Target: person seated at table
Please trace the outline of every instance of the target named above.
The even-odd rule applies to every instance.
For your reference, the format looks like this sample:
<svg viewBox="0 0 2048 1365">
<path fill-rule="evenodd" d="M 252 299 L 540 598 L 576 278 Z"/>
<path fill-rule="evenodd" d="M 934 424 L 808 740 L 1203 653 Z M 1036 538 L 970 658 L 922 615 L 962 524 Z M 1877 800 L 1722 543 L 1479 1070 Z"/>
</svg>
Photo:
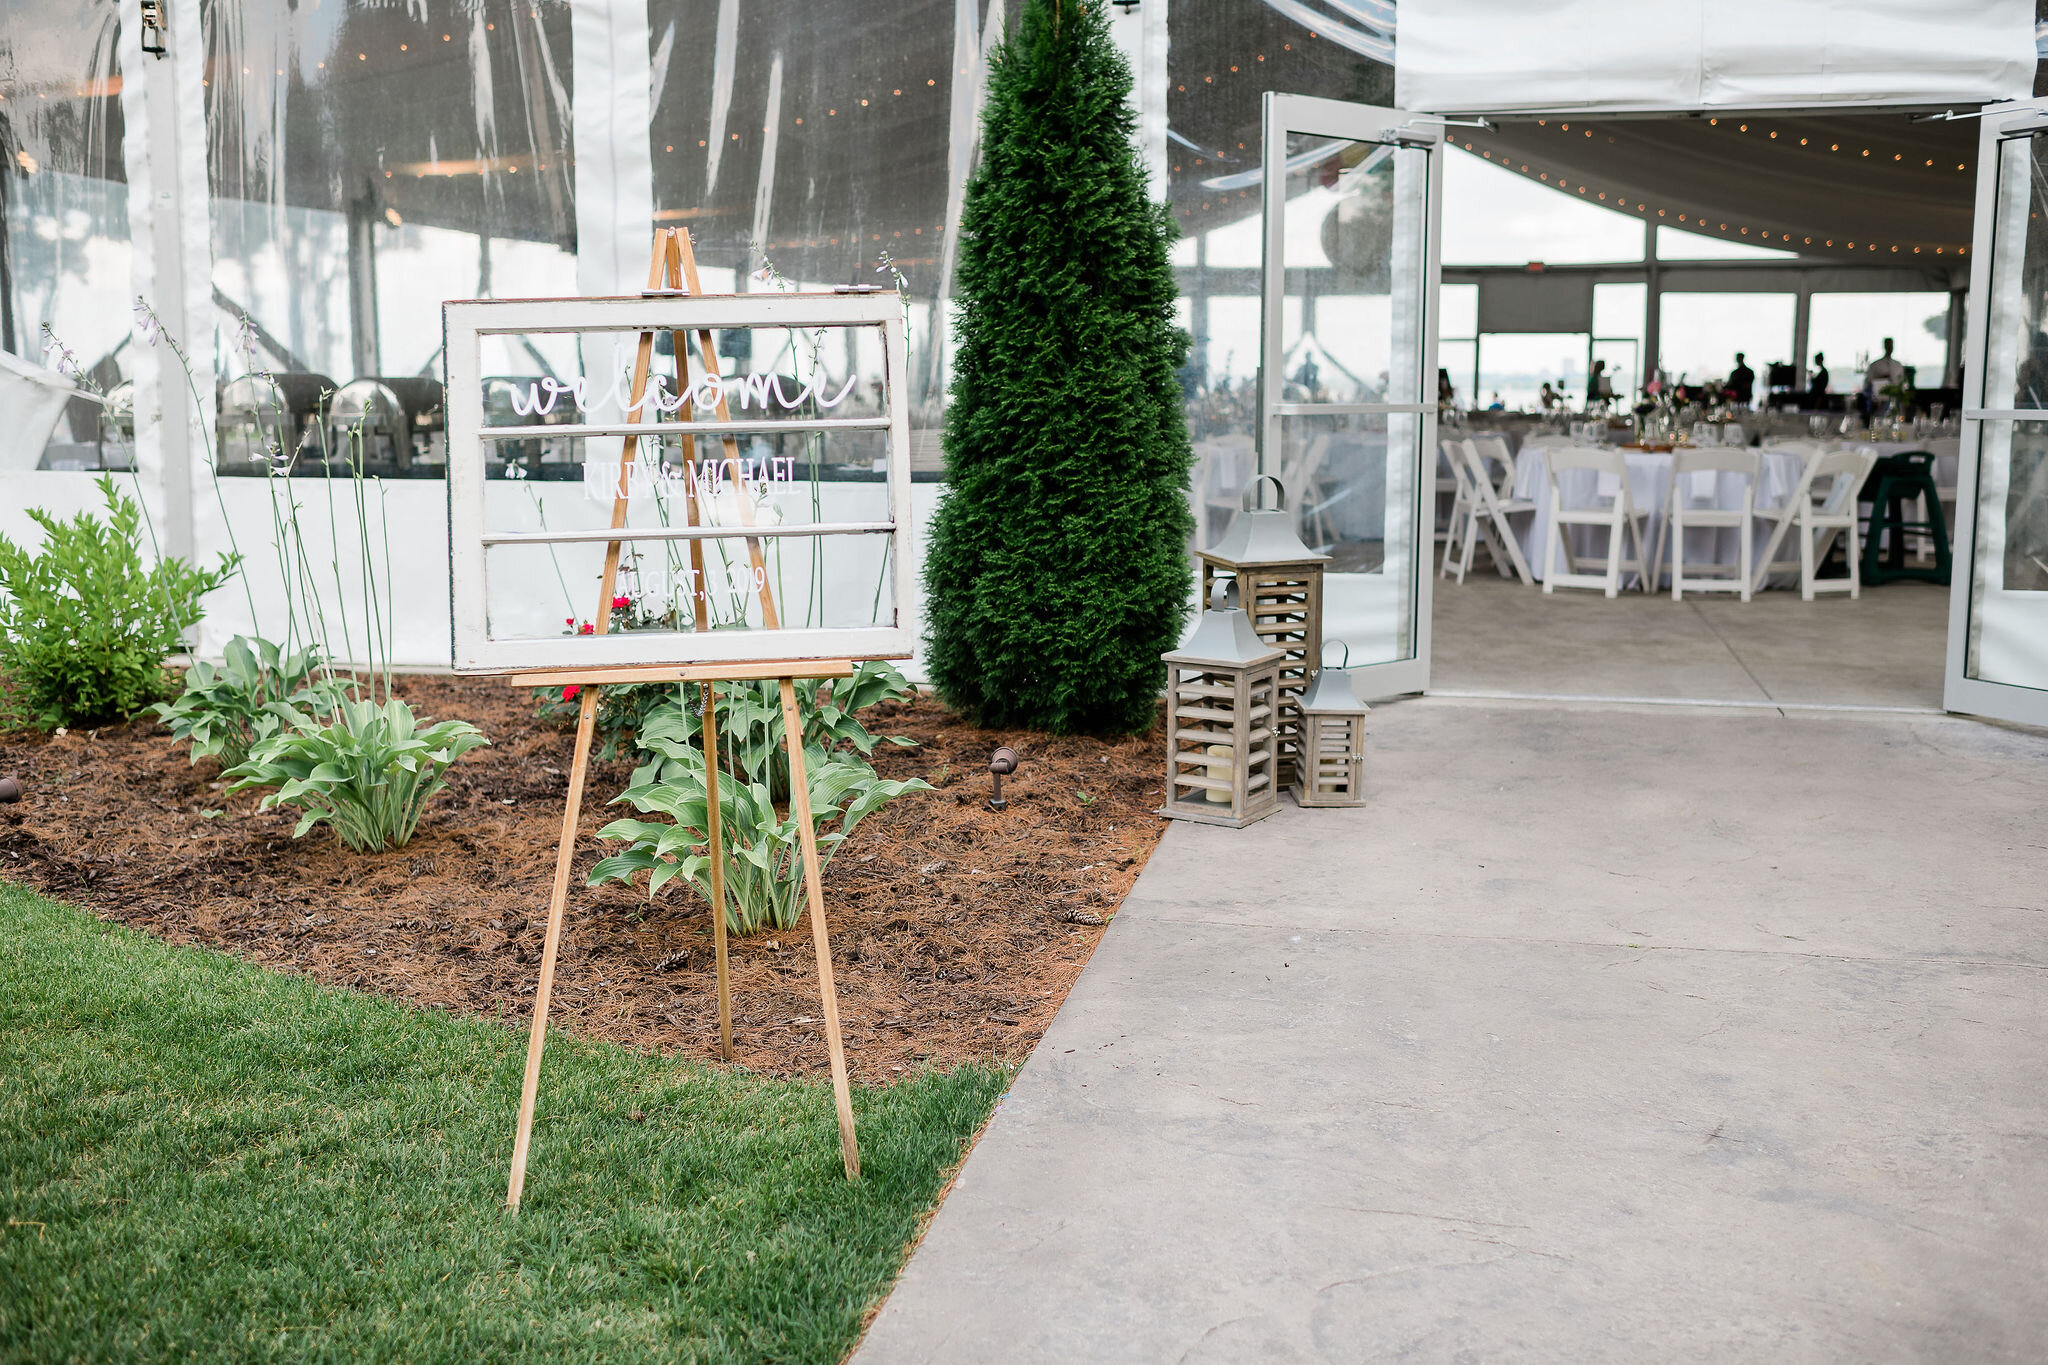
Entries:
<svg viewBox="0 0 2048 1365">
<path fill-rule="evenodd" d="M 1735 364 L 1728 377 L 1726 389 L 1733 403 L 1738 407 L 1746 409 L 1751 406 L 1754 391 L 1755 375 L 1753 370 L 1746 365 L 1744 353 L 1738 352 L 1734 356 Z"/>
<path fill-rule="evenodd" d="M 1882 340 L 1883 354 L 1871 362 L 1866 371 L 1864 388 L 1866 393 L 1874 396 L 1881 395 L 1887 386 L 1902 384 L 1905 380 L 1905 366 L 1894 357 L 1894 338 L 1886 337 Z"/>
<path fill-rule="evenodd" d="M 1553 387 L 1549 381 L 1544 381 L 1541 385 L 1539 393 L 1539 401 L 1542 409 L 1547 412 L 1555 410 L 1559 405 L 1561 396 Z"/>
<path fill-rule="evenodd" d="M 1814 368 L 1809 380 L 1808 390 L 1811 395 L 1825 395 L 1828 391 L 1830 376 L 1825 364 L 1824 353 L 1816 352 L 1813 358 Z"/>
<path fill-rule="evenodd" d="M 1505 411 L 1505 405 L 1497 391 L 1492 393 L 1490 402 L 1487 409 L 1489 411 Z"/>
<path fill-rule="evenodd" d="M 1456 404 L 1456 391 L 1447 369 L 1439 367 L 1437 379 L 1438 400 L 1440 408 L 1454 408 Z"/>
</svg>

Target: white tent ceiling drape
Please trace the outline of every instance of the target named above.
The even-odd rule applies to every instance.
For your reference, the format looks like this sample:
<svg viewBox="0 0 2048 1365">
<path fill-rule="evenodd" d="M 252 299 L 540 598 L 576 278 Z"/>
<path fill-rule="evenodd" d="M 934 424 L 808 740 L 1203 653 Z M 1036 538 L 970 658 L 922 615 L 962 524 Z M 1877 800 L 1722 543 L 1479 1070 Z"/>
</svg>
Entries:
<svg viewBox="0 0 2048 1365">
<path fill-rule="evenodd" d="M 1400 7 L 1395 82 L 1399 107 L 1437 112 L 1584 111 L 1626 112 L 1973 104 L 2031 96 L 2036 64 L 2034 5 L 2028 0 L 1641 0 L 1620 7 L 1602 0 L 1418 0 Z"/>
</svg>

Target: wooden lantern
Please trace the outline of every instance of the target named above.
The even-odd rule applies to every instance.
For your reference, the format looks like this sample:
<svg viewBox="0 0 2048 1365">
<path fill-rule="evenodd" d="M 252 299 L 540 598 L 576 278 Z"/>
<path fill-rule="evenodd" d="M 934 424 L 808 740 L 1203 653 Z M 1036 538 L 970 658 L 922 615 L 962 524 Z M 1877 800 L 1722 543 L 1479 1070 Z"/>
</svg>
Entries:
<svg viewBox="0 0 2048 1365">
<path fill-rule="evenodd" d="M 1217 545 L 1198 554 L 1202 562 L 1202 600 L 1209 601 L 1220 582 L 1235 582 L 1240 603 L 1259 639 L 1284 653 L 1280 676 L 1280 713 L 1277 723 L 1280 781 L 1293 780 L 1300 745 L 1298 697 L 1321 666 L 1324 570 L 1329 558 L 1306 547 L 1295 528 L 1293 516 L 1285 510 L 1285 490 L 1278 479 L 1268 474 L 1257 479 L 1245 493 L 1243 508 Z M 1277 508 L 1259 508 L 1259 489 L 1269 481 L 1275 487 Z"/>
<path fill-rule="evenodd" d="M 1300 758 L 1292 785 L 1293 797 L 1301 807 L 1355 806 L 1364 804 L 1362 776 L 1365 719 L 1370 708 L 1358 701 L 1348 675 L 1336 669 L 1320 669 L 1298 700 L 1300 723 Z"/>
<path fill-rule="evenodd" d="M 1182 647 L 1161 657 L 1167 668 L 1168 767 L 1162 815 L 1237 828 L 1269 816 L 1279 808 L 1276 726 L 1283 652 L 1260 641 L 1244 611 L 1228 606 L 1205 611 Z"/>
</svg>

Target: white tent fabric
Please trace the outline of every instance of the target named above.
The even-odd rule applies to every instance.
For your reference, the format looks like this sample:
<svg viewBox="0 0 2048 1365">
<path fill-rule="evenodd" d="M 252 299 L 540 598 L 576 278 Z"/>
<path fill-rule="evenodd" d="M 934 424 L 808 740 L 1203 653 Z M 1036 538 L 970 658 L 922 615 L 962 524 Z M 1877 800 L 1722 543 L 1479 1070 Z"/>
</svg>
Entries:
<svg viewBox="0 0 2048 1365">
<path fill-rule="evenodd" d="M 1554 110 L 1631 111 L 1973 104 L 2030 97 L 2036 66 L 2034 5 L 2026 0 L 1649 0 L 1618 8 L 1602 0 L 1562 0 L 1535 6 L 1524 0 L 1422 0 L 1401 6 L 1396 66 L 1397 102 L 1401 108 L 1447 113 Z"/>
</svg>

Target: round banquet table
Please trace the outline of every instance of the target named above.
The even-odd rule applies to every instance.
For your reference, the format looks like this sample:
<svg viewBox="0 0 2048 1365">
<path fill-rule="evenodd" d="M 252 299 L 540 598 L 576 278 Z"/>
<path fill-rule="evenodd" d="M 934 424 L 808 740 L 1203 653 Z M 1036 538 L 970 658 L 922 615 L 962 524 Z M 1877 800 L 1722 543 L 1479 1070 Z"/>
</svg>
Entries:
<svg viewBox="0 0 2048 1365">
<path fill-rule="evenodd" d="M 1934 455 L 1933 473 L 1938 487 L 1950 490 L 1957 485 L 1960 438 L 1955 436 L 1937 437 L 1919 440 L 1891 441 L 1867 441 L 1830 438 L 1823 443 L 1831 447 L 1870 451 L 1879 457 L 1924 450 Z M 1764 448 L 1768 451 L 1773 445 L 1767 442 Z"/>
<path fill-rule="evenodd" d="M 1532 574 L 1540 581 L 1544 576 L 1551 524 L 1547 450 L 1574 447 L 1568 439 L 1536 439 L 1526 442 L 1516 458 L 1515 497 L 1535 502 L 1535 509 L 1519 538 Z M 1644 554 L 1656 554 L 1665 519 L 1674 461 L 1672 453 L 1623 449 L 1631 497 L 1644 525 Z M 1796 489 L 1804 469 L 1804 457 L 1799 451 L 1762 448 L 1755 507 L 1761 515 L 1783 506 Z M 1685 492 L 1687 507 L 1740 509 L 1746 480 L 1739 474 L 1703 470 L 1688 476 Z M 1686 532 L 1685 557 L 1688 564 L 1738 565 L 1740 557 L 1739 531 L 1734 528 L 1693 528 Z M 1618 490 L 1618 476 L 1589 469 L 1571 469 L 1560 477 L 1560 490 L 1568 508 L 1582 508 L 1610 500 Z M 1578 556 L 1605 558 L 1607 533 L 1602 527 L 1571 527 L 1569 545 Z M 1770 522 L 1759 517 L 1753 528 L 1753 554 L 1761 558 L 1770 533 Z M 1667 582 L 1671 548 L 1666 545 L 1659 568 L 1658 584 Z"/>
</svg>

